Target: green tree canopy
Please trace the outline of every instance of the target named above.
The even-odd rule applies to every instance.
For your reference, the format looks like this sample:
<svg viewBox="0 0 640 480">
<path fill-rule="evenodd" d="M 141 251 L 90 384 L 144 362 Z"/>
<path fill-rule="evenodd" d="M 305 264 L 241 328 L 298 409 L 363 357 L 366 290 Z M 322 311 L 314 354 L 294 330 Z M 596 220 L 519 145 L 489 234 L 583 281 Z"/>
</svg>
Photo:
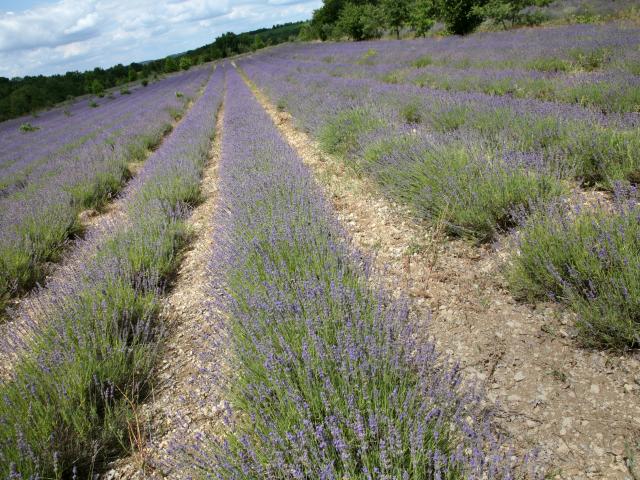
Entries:
<svg viewBox="0 0 640 480">
<path fill-rule="evenodd" d="M 409 22 L 410 14 L 410 4 L 409 0 L 382 0 L 381 5 L 381 11 L 385 26 L 396 33 L 396 37 L 400 39 L 400 30 Z"/>
<path fill-rule="evenodd" d="M 338 32 L 358 41 L 375 38 L 381 37 L 381 21 L 379 9 L 375 6 L 371 4 L 358 5 L 351 3 L 347 3 L 342 10 L 338 19 L 336 26 Z"/>
</svg>

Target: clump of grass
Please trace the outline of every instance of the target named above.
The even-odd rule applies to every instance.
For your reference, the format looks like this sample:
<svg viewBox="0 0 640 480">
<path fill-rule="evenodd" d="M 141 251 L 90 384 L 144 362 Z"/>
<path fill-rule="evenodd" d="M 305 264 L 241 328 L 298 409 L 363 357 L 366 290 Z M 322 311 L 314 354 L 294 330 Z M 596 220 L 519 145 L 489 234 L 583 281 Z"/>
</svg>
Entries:
<svg viewBox="0 0 640 480">
<path fill-rule="evenodd" d="M 610 60 L 611 54 L 610 50 L 606 48 L 596 48 L 588 50 L 578 48 L 571 51 L 570 54 L 576 65 L 578 67 L 586 71 L 591 71 L 596 70 L 602 67 Z"/>
<path fill-rule="evenodd" d="M 470 107 L 459 105 L 455 105 L 448 107 L 444 107 L 438 111 L 436 115 L 432 115 L 430 121 L 430 125 L 435 130 L 442 133 L 450 132 L 458 129 L 466 123 L 469 117 L 471 111 Z"/>
<path fill-rule="evenodd" d="M 90 179 L 78 183 L 69 187 L 68 190 L 71 196 L 71 200 L 78 209 L 94 208 L 99 209 L 122 189 L 124 182 L 129 178 L 128 159 L 120 158 L 114 158 L 108 169 L 98 173 Z"/>
<path fill-rule="evenodd" d="M 287 108 L 287 104 L 286 99 L 282 98 L 279 98 L 277 102 L 276 107 L 278 111 L 285 111 Z"/>
<path fill-rule="evenodd" d="M 535 70 L 546 72 L 568 72 L 571 68 L 571 63 L 568 61 L 560 58 L 554 57 L 539 57 L 525 64 L 526 67 Z"/>
<path fill-rule="evenodd" d="M 594 128 L 579 131 L 569 148 L 569 158 L 575 161 L 578 169 L 576 175 L 586 186 L 597 186 L 612 191 L 617 181 L 623 181 L 634 184 L 640 183 L 640 130 L 619 131 L 607 128 Z"/>
<path fill-rule="evenodd" d="M 99 105 L 95 100 L 93 100 L 89 102 L 89 106 L 92 108 L 96 108 L 100 106 Z"/>
<path fill-rule="evenodd" d="M 182 109 L 173 107 L 169 107 L 168 106 L 167 111 L 171 117 L 174 121 L 177 121 L 182 117 L 183 111 Z"/>
<path fill-rule="evenodd" d="M 184 96 L 184 94 L 182 92 L 178 91 L 176 91 L 175 94 L 176 97 L 179 98 L 183 98 Z"/>
<path fill-rule="evenodd" d="M 412 62 L 412 66 L 416 68 L 424 68 L 432 64 L 433 64 L 433 60 L 431 56 L 426 55 L 420 57 L 416 59 Z"/>
<path fill-rule="evenodd" d="M 378 55 L 378 54 L 377 50 L 370 48 L 357 60 L 357 64 L 364 65 L 373 65 L 375 64 L 375 60 Z"/>
<path fill-rule="evenodd" d="M 554 203 L 549 207 L 537 211 L 525 221 L 519 234 L 518 251 L 508 272 L 508 277 L 514 293 L 520 297 L 532 300 L 551 298 L 568 304 L 578 315 L 577 325 L 582 339 L 587 345 L 619 349 L 640 347 L 640 242 L 640 207 L 636 202 L 623 199 L 624 195 L 618 192 L 614 208 L 599 207 L 572 211 L 563 203 Z"/>
<path fill-rule="evenodd" d="M 383 125 L 383 122 L 369 111 L 362 108 L 353 109 L 342 111 L 326 122 L 319 134 L 319 140 L 322 147 L 330 153 L 346 154 L 353 151 L 357 148 L 360 136 L 368 132 L 370 132 Z"/>
<path fill-rule="evenodd" d="M 131 91 L 128 89 L 123 87 L 123 88 L 120 89 L 120 94 L 123 95 L 127 95 L 131 94 Z"/>
<path fill-rule="evenodd" d="M 416 102 L 410 102 L 402 107 L 400 110 L 400 116 L 406 123 L 415 124 L 422 123 L 423 119 L 421 111 L 421 105 Z"/>
<path fill-rule="evenodd" d="M 31 123 L 27 122 L 20 125 L 20 131 L 25 133 L 29 132 L 33 132 L 39 130 L 40 127 L 36 126 L 33 126 Z"/>
<path fill-rule="evenodd" d="M 381 76 L 380 79 L 385 83 L 392 84 L 396 84 L 401 83 L 402 79 L 404 75 L 403 75 L 402 71 L 392 71 Z"/>
</svg>

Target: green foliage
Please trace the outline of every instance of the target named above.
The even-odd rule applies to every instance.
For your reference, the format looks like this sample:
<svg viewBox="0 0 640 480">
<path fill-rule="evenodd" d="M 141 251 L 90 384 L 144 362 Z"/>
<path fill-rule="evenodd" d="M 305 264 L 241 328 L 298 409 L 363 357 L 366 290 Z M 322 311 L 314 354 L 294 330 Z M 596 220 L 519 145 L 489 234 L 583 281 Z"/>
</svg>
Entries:
<svg viewBox="0 0 640 480">
<path fill-rule="evenodd" d="M 432 0 L 414 0 L 410 5 L 408 23 L 418 37 L 425 36 L 433 26 L 435 22 L 435 14 Z"/>
<path fill-rule="evenodd" d="M 89 105 L 91 108 L 95 108 L 99 107 L 99 105 L 95 100 L 91 100 L 89 103 Z"/>
<path fill-rule="evenodd" d="M 532 24 L 538 23 L 544 19 L 540 13 L 536 14 L 523 12 L 527 7 L 536 6 L 544 6 L 549 4 L 552 0 L 512 0 L 508 1 L 502 0 L 490 0 L 483 4 L 475 5 L 471 10 L 479 16 L 490 19 L 495 23 L 500 23 L 505 28 L 507 28 L 507 24 L 514 25 L 527 23 Z"/>
<path fill-rule="evenodd" d="M 547 72 L 565 72 L 571 70 L 571 63 L 563 59 L 558 58 L 554 57 L 539 57 L 529 62 L 527 65 L 528 68 L 535 70 Z"/>
<path fill-rule="evenodd" d="M 39 127 L 35 126 L 28 122 L 21 124 L 20 129 L 21 132 L 31 132 L 39 130 Z"/>
<path fill-rule="evenodd" d="M 165 59 L 164 72 L 169 73 L 178 71 L 179 67 L 178 61 L 174 57 L 170 56 Z"/>
<path fill-rule="evenodd" d="M 482 7 L 486 2 L 485 0 L 434 0 L 434 8 L 441 20 L 443 20 L 449 31 L 454 34 L 459 34 L 463 35 L 471 32 L 482 22 L 483 18 L 478 12 L 478 7 Z"/>
<path fill-rule="evenodd" d="M 105 89 L 102 83 L 97 79 L 96 79 L 92 81 L 91 86 L 91 92 L 95 95 L 105 94 L 104 93 Z"/>
<path fill-rule="evenodd" d="M 433 59 L 428 55 L 424 55 L 424 56 L 418 58 L 413 61 L 412 64 L 415 68 L 423 68 L 428 66 L 432 64 L 433 63 Z"/>
<path fill-rule="evenodd" d="M 584 50 L 580 48 L 576 48 L 570 52 L 571 56 L 578 67 L 586 71 L 592 71 L 601 68 L 604 64 L 608 62 L 611 56 L 611 52 L 606 48 L 597 48 L 590 50 Z"/>
<path fill-rule="evenodd" d="M 345 154 L 354 150 L 358 145 L 359 136 L 366 132 L 370 132 L 383 125 L 383 123 L 369 112 L 363 109 L 354 109 L 340 112 L 332 119 L 325 124 L 319 135 L 320 144 L 327 152 L 334 153 Z"/>
<path fill-rule="evenodd" d="M 381 28 L 382 21 L 379 9 L 373 5 L 369 4 L 357 5 L 348 2 L 341 11 L 340 15 L 336 24 L 336 29 L 340 34 L 345 35 L 356 41 L 376 38 L 380 37 L 382 33 Z"/>
<path fill-rule="evenodd" d="M 400 31 L 403 26 L 408 23 L 410 15 L 410 5 L 409 0 L 382 0 L 380 4 L 382 18 L 385 26 L 395 32 L 398 40 L 400 37 Z"/>
<path fill-rule="evenodd" d="M 530 217 L 520 232 L 519 250 L 509 271 L 510 286 L 518 296 L 532 300 L 552 297 L 568 304 L 578 315 L 578 327 L 583 341 L 589 345 L 619 348 L 640 346 L 640 242 L 639 207 L 617 204 L 615 211 L 605 208 L 569 213 L 566 205 L 558 204 L 548 209 L 541 210 Z"/>
<path fill-rule="evenodd" d="M 400 111 L 401 118 L 407 123 L 411 123 L 415 124 L 423 122 L 422 115 L 420 109 L 420 105 L 416 102 L 412 102 L 403 106 Z"/>
<path fill-rule="evenodd" d="M 190 69 L 192 65 L 191 59 L 188 57 L 184 56 L 180 58 L 179 67 L 181 70 L 185 70 L 185 71 Z"/>
<path fill-rule="evenodd" d="M 149 83 L 150 82 L 146 79 L 143 79 L 141 83 L 141 84 L 143 87 L 147 87 Z"/>
</svg>

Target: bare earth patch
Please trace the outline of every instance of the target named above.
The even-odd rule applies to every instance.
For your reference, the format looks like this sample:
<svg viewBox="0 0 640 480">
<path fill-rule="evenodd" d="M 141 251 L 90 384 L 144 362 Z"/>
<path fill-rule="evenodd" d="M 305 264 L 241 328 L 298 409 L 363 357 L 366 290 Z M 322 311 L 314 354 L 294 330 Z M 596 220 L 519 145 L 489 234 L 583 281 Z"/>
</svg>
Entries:
<svg viewBox="0 0 640 480">
<path fill-rule="evenodd" d="M 420 224 L 407 209 L 386 200 L 367 179 L 359 177 L 338 160 L 322 152 L 315 141 L 295 127 L 289 114 L 278 111 L 254 85 L 250 86 L 285 138 L 312 169 L 357 247 L 373 255 L 383 283 L 397 293 L 409 293 L 413 314 L 421 318 L 432 315 L 429 333 L 441 348 L 460 363 L 467 379 L 484 383 L 489 400 L 498 402 L 497 423 L 513 441 L 518 451 L 539 447 L 541 460 L 547 464 L 549 477 L 567 479 L 597 478 L 634 480 L 640 478 L 640 469 L 634 465 L 640 462 L 640 356 L 636 354 L 623 355 L 584 349 L 577 342 L 571 313 L 554 304 L 525 305 L 514 300 L 507 290 L 502 273 L 511 251 L 507 237 L 498 245 L 476 247 L 464 241 L 444 239 L 437 227 Z"/>
</svg>

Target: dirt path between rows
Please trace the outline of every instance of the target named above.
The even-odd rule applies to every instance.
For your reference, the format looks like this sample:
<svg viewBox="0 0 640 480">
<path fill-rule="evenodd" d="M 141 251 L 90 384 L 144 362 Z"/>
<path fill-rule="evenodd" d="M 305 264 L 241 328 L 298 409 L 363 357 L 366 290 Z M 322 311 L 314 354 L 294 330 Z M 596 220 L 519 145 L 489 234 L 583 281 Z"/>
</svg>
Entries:
<svg viewBox="0 0 640 480">
<path fill-rule="evenodd" d="M 133 427 L 138 445 L 134 454 L 115 463 L 109 471 L 103 475 L 102 479 L 141 479 L 176 478 L 180 475 L 173 470 L 172 443 L 177 442 L 185 445 L 198 444 L 198 438 L 220 419 L 224 408 L 219 385 L 212 384 L 210 371 L 218 366 L 214 345 L 219 344 L 210 301 L 211 297 L 208 265 L 214 245 L 213 235 L 218 192 L 218 165 L 221 153 L 224 113 L 224 102 L 217 115 L 214 140 L 210 150 L 209 161 L 203 173 L 201 191 L 204 201 L 194 209 L 187 222 L 194 236 L 189 249 L 184 255 L 175 281 L 163 302 L 160 320 L 168 329 L 161 360 L 157 368 L 154 390 L 149 401 L 140 406 L 137 414 L 138 424 Z"/>
<path fill-rule="evenodd" d="M 548 478 L 575 479 L 591 478 L 640 480 L 640 412 L 640 358 L 582 349 L 576 342 L 572 314 L 551 303 L 529 306 L 515 302 L 506 289 L 501 270 L 508 257 L 508 249 L 497 245 L 476 247 L 462 241 L 446 240 L 435 227 L 419 223 L 407 209 L 386 200 L 369 180 L 360 178 L 336 159 L 322 152 L 316 142 L 296 128 L 289 114 L 278 111 L 254 85 L 247 82 L 284 137 L 312 169 L 358 249 L 375 255 L 375 263 L 382 281 L 391 291 L 409 293 L 413 313 L 421 318 L 432 314 L 430 334 L 441 349 L 460 362 L 467 379 L 484 383 L 489 401 L 498 403 L 497 424 L 513 441 L 517 451 L 540 448 L 540 459 L 548 466 Z"/>
</svg>

